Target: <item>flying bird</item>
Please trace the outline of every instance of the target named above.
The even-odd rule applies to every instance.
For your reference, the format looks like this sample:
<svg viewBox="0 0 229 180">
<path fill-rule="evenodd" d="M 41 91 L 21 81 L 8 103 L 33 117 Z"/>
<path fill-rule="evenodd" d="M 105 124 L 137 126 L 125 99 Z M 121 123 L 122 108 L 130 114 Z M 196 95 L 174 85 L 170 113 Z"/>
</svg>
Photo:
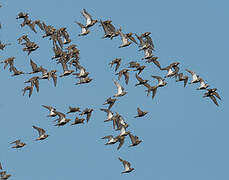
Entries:
<svg viewBox="0 0 229 180">
<path fill-rule="evenodd" d="M 86 114 L 88 116 L 86 118 L 87 122 L 87 124 L 90 119 L 91 115 L 93 111 L 93 109 L 89 108 L 87 108 L 83 110 L 82 113 L 80 113 L 81 116 Z"/>
<path fill-rule="evenodd" d="M 82 124 L 84 124 L 85 119 L 84 118 L 80 118 L 76 117 L 74 121 L 71 125 Z"/>
<path fill-rule="evenodd" d="M 34 126 L 32 127 L 37 130 L 39 134 L 39 137 L 35 140 L 37 141 L 38 140 L 42 140 L 46 139 L 49 135 L 47 135 L 44 129 Z"/>
<path fill-rule="evenodd" d="M 184 75 L 182 74 L 184 73 L 179 73 L 178 76 L 178 80 L 177 78 L 176 82 L 183 81 L 184 81 L 184 87 L 185 87 L 188 81 L 188 76 Z"/>
<path fill-rule="evenodd" d="M 121 173 L 129 173 L 135 169 L 133 168 L 131 168 L 131 164 L 127 161 L 120 158 L 118 158 L 123 164 L 124 167 L 124 171 Z"/>
<path fill-rule="evenodd" d="M 117 93 L 113 96 L 115 97 L 119 97 L 123 96 L 127 94 L 128 93 L 124 91 L 124 89 L 117 81 L 113 80 L 117 88 Z"/>
<path fill-rule="evenodd" d="M 13 148 L 21 148 L 25 146 L 26 144 L 20 141 L 21 140 L 17 140 L 12 142 L 9 144 L 14 144 L 16 145 L 11 147 Z"/>
<path fill-rule="evenodd" d="M 143 111 L 138 107 L 137 110 L 138 115 L 136 116 L 135 117 L 135 118 L 140 117 L 146 116 L 145 115 L 149 112 Z"/>
<path fill-rule="evenodd" d="M 137 136 L 135 136 L 130 133 L 129 136 L 131 140 L 132 144 L 128 146 L 131 147 L 136 146 L 142 142 L 143 141 L 138 139 L 140 138 Z"/>
<path fill-rule="evenodd" d="M 73 107 L 69 106 L 69 112 L 68 110 L 67 114 L 76 112 L 80 112 L 80 108 L 78 107 Z"/>
<path fill-rule="evenodd" d="M 121 64 L 121 58 L 116 58 L 109 63 L 111 69 L 113 65 L 116 64 L 115 69 L 115 73 L 117 71 Z"/>
<path fill-rule="evenodd" d="M 48 117 L 55 117 L 57 115 L 56 110 L 56 108 L 50 106 L 44 105 L 42 105 L 43 107 L 49 110 L 49 114 Z"/>
<path fill-rule="evenodd" d="M 83 16 L 84 16 L 86 20 L 86 24 L 85 27 L 88 27 L 86 28 L 93 26 L 96 22 L 97 24 L 98 20 L 93 20 L 91 15 L 85 10 L 87 9 L 83 9 L 83 11 L 81 12 Z"/>
</svg>

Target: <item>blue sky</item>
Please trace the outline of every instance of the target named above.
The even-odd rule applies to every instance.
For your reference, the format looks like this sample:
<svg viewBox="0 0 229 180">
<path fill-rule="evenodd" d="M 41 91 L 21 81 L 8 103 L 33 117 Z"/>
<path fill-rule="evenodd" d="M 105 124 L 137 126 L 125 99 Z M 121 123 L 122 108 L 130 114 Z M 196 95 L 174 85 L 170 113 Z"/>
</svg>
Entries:
<svg viewBox="0 0 229 180">
<path fill-rule="evenodd" d="M 128 179 L 187 180 L 218 179 L 225 180 L 229 178 L 228 172 L 229 150 L 228 140 L 229 134 L 228 128 L 229 124 L 227 117 L 228 97 L 227 93 L 229 89 L 227 81 L 229 32 L 228 17 L 228 1 L 197 0 L 189 1 L 176 0 L 152 1 L 143 0 L 138 2 L 117 0 L 85 1 L 80 2 L 72 0 L 60 1 L 34 1 L 22 0 L 17 2 L 12 1 L 0 2 L 4 6 L 0 9 L 2 28 L 0 32 L 0 38 L 3 43 L 13 43 L 0 52 L 2 60 L 15 55 L 15 67 L 26 72 L 32 71 L 28 61 L 32 58 L 38 65 L 42 65 L 48 70 L 56 68 L 59 76 L 63 69 L 51 59 L 53 55 L 51 41 L 42 38 L 43 33 L 37 28 L 37 35 L 27 27 L 20 28 L 21 20 L 16 20 L 16 16 L 20 11 L 27 12 L 32 20 L 39 19 L 49 25 L 59 28 L 65 25 L 73 42 L 80 50 L 80 62 L 91 74 L 93 81 L 89 84 L 74 86 L 77 80 L 72 76 L 59 78 L 55 88 L 52 81 L 40 80 L 40 93 L 34 91 L 31 98 L 22 95 L 25 80 L 29 79 L 31 75 L 23 75 L 16 77 L 11 77 L 8 69 L 4 70 L 0 65 L 1 81 L 1 99 L 0 106 L 1 118 L 0 135 L 1 139 L 0 152 L 0 161 L 5 169 L 12 175 L 11 179 L 25 179 L 32 178 L 36 180 L 52 178 L 57 180 L 81 178 L 86 179 Z M 126 96 L 119 98 L 112 110 L 121 114 L 130 125 L 129 130 L 144 141 L 137 147 L 129 148 L 130 141 L 128 137 L 122 148 L 117 152 L 117 145 L 109 146 L 104 146 L 105 142 L 99 138 L 108 135 L 115 135 L 119 132 L 113 131 L 111 123 L 103 123 L 107 115 L 98 109 L 106 107 L 102 105 L 106 99 L 116 93 L 116 89 L 112 79 L 118 79 L 114 74 L 114 69 L 109 68 L 108 64 L 112 59 L 120 57 L 124 60 L 120 69 L 127 67 L 126 63 L 136 60 L 142 64 L 143 53 L 138 51 L 136 44 L 122 49 L 118 48 L 121 42 L 119 37 L 112 40 L 102 39 L 103 31 L 97 24 L 91 28 L 91 33 L 84 37 L 77 37 L 81 30 L 73 21 L 85 22 L 80 12 L 84 7 L 96 19 L 111 19 L 116 28 L 122 27 L 123 33 L 133 32 L 139 34 L 150 31 L 156 49 L 155 53 L 163 67 L 175 61 L 180 62 L 181 71 L 187 68 L 196 72 L 213 87 L 217 87 L 222 99 L 218 108 L 208 99 L 202 98 L 204 92 L 195 90 L 199 85 L 187 85 L 185 89 L 182 82 L 176 83 L 174 79 L 167 79 L 168 85 L 163 88 L 159 89 L 154 100 L 146 96 L 145 87 L 134 87 L 136 79 L 131 71 L 129 86 L 125 85 L 124 78 L 120 82 L 128 92 Z M 62 112 L 68 112 L 68 106 L 78 106 L 82 109 L 87 107 L 95 109 L 88 124 L 71 127 L 68 123 L 65 127 L 55 127 L 52 119 L 46 117 L 49 112 L 40 105 L 52 105 Z M 17 38 L 24 34 L 28 34 L 29 38 L 41 47 L 29 55 L 22 51 L 22 46 L 17 43 Z M 150 80 L 150 84 L 156 84 L 155 80 L 149 77 L 156 75 L 164 76 L 166 72 L 162 72 L 153 64 L 149 64 L 140 76 Z M 120 175 L 123 168 L 117 157 L 130 161 L 135 170 L 131 174 Z M 42 142 L 35 142 L 38 133 L 31 127 L 35 125 L 44 128 L 50 136 Z M 19 138 L 28 145 L 21 149 L 11 149 L 9 143 Z M 142 119 L 134 119 L 137 106 L 150 113 Z M 68 115 L 73 119 L 76 115 Z"/>
</svg>

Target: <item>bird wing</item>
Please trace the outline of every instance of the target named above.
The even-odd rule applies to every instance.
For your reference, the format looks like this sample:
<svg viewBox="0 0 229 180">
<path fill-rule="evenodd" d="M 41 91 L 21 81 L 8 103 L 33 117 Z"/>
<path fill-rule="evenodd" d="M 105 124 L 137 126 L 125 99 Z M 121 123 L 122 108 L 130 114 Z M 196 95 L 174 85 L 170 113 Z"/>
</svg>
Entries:
<svg viewBox="0 0 229 180">
<path fill-rule="evenodd" d="M 92 112 L 88 113 L 87 114 L 87 123 L 89 121 L 91 116 Z"/>
<path fill-rule="evenodd" d="M 86 27 L 82 24 L 76 21 L 74 22 L 77 23 L 81 28 L 85 28 Z"/>
<path fill-rule="evenodd" d="M 90 14 L 85 10 L 87 9 L 83 9 L 82 14 L 86 19 L 86 23 L 87 25 L 91 24 L 92 20 L 92 18 Z"/>
<path fill-rule="evenodd" d="M 16 144 L 20 143 L 20 140 L 17 140 L 10 143 L 11 144 L 17 143 Z"/>
<path fill-rule="evenodd" d="M 192 76 L 196 73 L 188 69 L 184 69 L 191 74 Z"/>
<path fill-rule="evenodd" d="M 116 63 L 115 72 L 117 71 L 120 66 L 120 62 L 118 63 Z"/>
<path fill-rule="evenodd" d="M 52 110 L 52 107 L 50 106 L 42 105 L 42 106 L 50 111 Z"/>
<path fill-rule="evenodd" d="M 157 79 L 159 83 L 160 79 L 161 80 L 163 79 L 159 76 L 155 76 L 153 75 L 150 77 Z"/>
<path fill-rule="evenodd" d="M 154 86 L 153 88 L 152 99 L 155 97 L 157 90 L 157 86 Z"/>
<path fill-rule="evenodd" d="M 124 72 L 125 82 L 127 84 L 128 84 L 129 78 L 129 73 L 127 71 L 125 74 Z"/>
<path fill-rule="evenodd" d="M 139 82 L 143 82 L 144 81 L 141 77 L 137 75 L 137 72 L 136 74 L 136 78 Z"/>
<path fill-rule="evenodd" d="M 36 79 L 34 83 L 38 93 L 39 91 L 39 80 L 37 78 L 37 81 Z"/>
<path fill-rule="evenodd" d="M 211 96 L 210 97 L 214 103 L 218 106 L 219 106 L 217 101 L 215 97 L 213 95 Z"/>
<path fill-rule="evenodd" d="M 67 116 L 65 114 L 60 112 L 56 112 L 56 113 L 59 117 L 60 118 L 65 118 Z"/>
<path fill-rule="evenodd" d="M 113 80 L 117 88 L 118 93 L 122 93 L 123 89 L 122 87 L 117 81 Z"/>
<path fill-rule="evenodd" d="M 101 108 L 100 110 L 105 112 L 108 113 L 111 111 L 109 109 L 105 109 Z"/>
<path fill-rule="evenodd" d="M 30 60 L 30 64 L 32 68 L 33 71 L 36 71 L 38 67 L 37 68 L 37 64 L 35 64 L 32 60 L 31 58 Z"/>
<path fill-rule="evenodd" d="M 184 79 L 184 87 L 185 87 L 188 81 L 188 76 L 185 76 Z"/>
<path fill-rule="evenodd" d="M 100 20 L 100 22 L 103 28 L 105 35 L 111 34 L 110 33 L 110 32 L 107 26 Z"/>
<path fill-rule="evenodd" d="M 138 106 L 137 111 L 138 115 L 143 113 L 143 112 Z"/>
<path fill-rule="evenodd" d="M 114 137 L 111 135 L 107 135 L 109 136 L 105 136 L 100 139 L 109 139 Z"/>
<path fill-rule="evenodd" d="M 221 98 L 217 92 L 215 92 L 211 93 L 217 97 L 217 98 L 221 100 Z"/>
<path fill-rule="evenodd" d="M 121 148 L 124 143 L 125 137 L 126 136 L 121 136 L 123 137 L 118 137 L 119 139 L 119 145 L 117 149 L 118 150 Z"/>
<path fill-rule="evenodd" d="M 39 134 L 40 137 L 42 135 L 45 134 L 45 130 L 41 128 L 34 126 L 32 127 L 37 130 Z"/>
<path fill-rule="evenodd" d="M 129 132 L 129 136 L 133 145 L 134 143 L 135 145 L 136 141 L 135 136 L 134 136 L 130 133 Z"/>
<path fill-rule="evenodd" d="M 51 76 L 53 80 L 54 84 L 55 87 L 57 83 L 57 75 L 54 73 L 52 73 Z"/>
</svg>

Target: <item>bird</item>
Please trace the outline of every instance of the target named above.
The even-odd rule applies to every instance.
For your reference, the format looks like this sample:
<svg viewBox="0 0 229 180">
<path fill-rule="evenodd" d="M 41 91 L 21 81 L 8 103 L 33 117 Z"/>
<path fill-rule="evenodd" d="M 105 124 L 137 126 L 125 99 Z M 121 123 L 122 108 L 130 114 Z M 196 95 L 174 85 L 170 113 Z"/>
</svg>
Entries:
<svg viewBox="0 0 229 180">
<path fill-rule="evenodd" d="M 207 92 L 205 92 L 203 97 L 210 97 L 213 102 L 214 102 L 216 106 L 220 106 L 219 105 L 215 97 L 216 97 L 221 100 L 221 98 L 217 92 L 216 93 L 217 89 L 218 88 L 214 88 L 212 89 L 207 89 Z"/>
<path fill-rule="evenodd" d="M 14 148 L 21 148 L 25 146 L 26 144 L 20 141 L 21 140 L 17 140 L 12 142 L 9 144 L 14 144 L 15 143 L 17 145 L 11 147 Z"/>
<path fill-rule="evenodd" d="M 157 87 L 158 85 L 158 87 L 162 87 L 167 85 L 167 82 L 163 81 L 166 79 L 161 78 L 163 77 L 157 76 L 152 75 L 151 77 L 157 79 L 158 81 Z"/>
<path fill-rule="evenodd" d="M 108 109 L 112 109 L 111 108 L 115 103 L 117 99 L 112 99 L 110 96 L 107 100 L 106 98 L 105 104 L 104 102 L 103 105 L 109 104 Z"/>
<path fill-rule="evenodd" d="M 198 90 L 201 90 L 206 89 L 210 86 L 206 83 L 205 82 L 201 77 L 200 79 L 200 87 L 196 89 Z"/>
<path fill-rule="evenodd" d="M 121 28 L 119 30 L 119 34 L 121 38 L 122 42 L 122 44 L 118 47 L 120 48 L 129 46 L 132 42 L 128 41 L 129 38 L 128 38 L 126 34 L 122 33 Z"/>
<path fill-rule="evenodd" d="M 192 75 L 192 82 L 191 80 L 190 84 L 200 82 L 200 78 L 199 75 L 198 75 L 194 72 L 188 69 L 184 69 Z"/>
<path fill-rule="evenodd" d="M 12 72 L 13 70 L 13 75 L 10 76 L 19 76 L 17 75 L 26 74 L 22 71 L 18 71 L 14 65 L 13 64 L 10 68 Z"/>
<path fill-rule="evenodd" d="M 146 87 L 147 87 L 147 91 L 146 89 L 147 93 L 147 95 L 148 97 L 151 91 L 152 93 L 152 100 L 155 96 L 157 91 L 158 86 L 157 85 L 155 86 L 151 86 L 147 83 L 142 84 Z"/>
<path fill-rule="evenodd" d="M 150 58 L 145 61 L 147 63 L 151 63 L 152 62 L 160 69 L 161 69 L 159 61 L 157 59 L 160 57 L 154 56 Z"/>
<path fill-rule="evenodd" d="M 85 119 L 84 118 L 80 118 L 76 117 L 74 121 L 71 125 L 82 124 L 84 124 Z"/>
<path fill-rule="evenodd" d="M 98 20 L 93 20 L 91 15 L 85 10 L 87 9 L 83 9 L 83 11 L 81 12 L 83 16 L 84 16 L 86 20 L 86 24 L 85 27 L 88 27 L 86 28 L 93 26 L 96 22 L 97 24 Z"/>
<path fill-rule="evenodd" d="M 154 51 L 155 47 L 153 43 L 152 39 L 149 35 L 152 33 L 150 32 L 146 32 L 141 35 L 141 36 L 145 38 L 145 42 L 150 45 L 150 49 L 151 47 Z"/>
<path fill-rule="evenodd" d="M 8 65 L 11 67 L 9 68 L 10 72 L 12 71 L 11 68 L 14 64 L 15 57 L 10 57 L 0 62 L 1 64 L 4 63 L 4 68 L 5 70 Z"/>
<path fill-rule="evenodd" d="M 4 50 L 5 47 L 11 45 L 11 43 L 3 44 L 0 39 L 0 49 L 3 50 Z"/>
<path fill-rule="evenodd" d="M 17 15 L 16 19 L 18 19 L 28 17 L 28 13 L 22 12 L 21 12 Z"/>
<path fill-rule="evenodd" d="M 115 74 L 116 75 L 118 75 L 118 80 L 120 80 L 122 76 L 123 74 L 125 78 L 125 80 L 126 86 L 128 84 L 129 80 L 129 71 L 128 73 L 129 69 L 122 69 L 122 70 Z"/>
<path fill-rule="evenodd" d="M 177 78 L 176 82 L 183 81 L 184 81 L 184 87 L 185 87 L 188 81 L 188 76 L 184 75 L 182 74 L 184 73 L 179 73 L 178 76 L 178 80 Z"/>
<path fill-rule="evenodd" d="M 48 79 L 49 75 L 47 69 L 46 69 L 41 66 L 40 69 L 41 67 L 42 77 L 39 78 L 41 79 Z"/>
<path fill-rule="evenodd" d="M 117 150 L 119 150 L 122 146 L 123 145 L 125 140 L 125 136 L 117 136 L 119 144 L 119 147 L 118 145 Z"/>
<path fill-rule="evenodd" d="M 144 51 L 144 58 L 143 56 L 142 60 L 147 59 L 149 59 L 153 57 L 152 50 L 151 48 L 145 48 Z"/>
<path fill-rule="evenodd" d="M 146 112 L 142 111 L 138 106 L 137 111 L 138 114 L 139 115 L 135 116 L 135 118 L 140 117 L 146 116 L 145 115 L 149 112 L 144 111 Z"/>
<path fill-rule="evenodd" d="M 44 129 L 34 126 L 32 127 L 37 130 L 39 134 L 39 137 L 35 140 L 37 141 L 38 140 L 42 140 L 46 139 L 49 135 L 47 135 Z"/>
<path fill-rule="evenodd" d="M 130 167 L 132 166 L 131 165 L 128 161 L 124 160 L 119 157 L 118 159 L 122 162 L 124 167 L 124 171 L 121 173 L 129 173 L 135 169 Z"/>
<path fill-rule="evenodd" d="M 59 118 L 54 121 L 58 121 L 57 125 L 56 123 L 55 126 L 62 126 L 68 123 L 71 119 L 66 118 L 66 115 L 65 114 L 60 112 L 56 112 L 56 113 Z"/>
<path fill-rule="evenodd" d="M 138 139 L 140 138 L 137 136 L 135 136 L 130 133 L 129 132 L 129 136 L 131 140 L 131 142 L 132 144 L 128 146 L 131 147 L 136 146 L 142 142 L 143 141 Z"/>
<path fill-rule="evenodd" d="M 118 136 L 114 137 L 111 135 L 108 136 L 103 137 L 100 139 L 108 139 L 108 142 L 104 145 L 111 145 L 116 143 L 119 142 L 119 144 L 117 148 L 118 151 L 122 146 L 124 144 L 125 136 Z"/>
<path fill-rule="evenodd" d="M 117 36 L 119 35 L 119 33 L 116 29 L 112 23 L 111 25 L 112 21 L 110 20 L 103 21 L 101 20 L 99 21 L 103 29 L 105 34 L 104 34 L 103 38 L 108 38 L 112 39 Z"/>
<path fill-rule="evenodd" d="M 63 43 L 65 44 L 69 44 L 71 41 L 70 37 L 66 29 L 66 27 L 63 27 L 59 29 L 59 31 L 63 38 Z"/>
<path fill-rule="evenodd" d="M 168 66 L 164 68 L 161 68 L 160 66 L 160 70 L 164 70 L 168 71 L 167 76 L 166 74 L 165 78 L 168 77 L 177 76 L 177 75 L 179 71 L 179 67 L 177 66 L 181 63 L 177 62 L 173 62 L 175 63 L 172 63 Z"/>
<path fill-rule="evenodd" d="M 7 180 L 10 176 L 11 178 L 11 174 L 6 174 L 6 171 L 2 171 L 1 173 L 0 171 L 0 175 L 2 180 Z"/>
<path fill-rule="evenodd" d="M 139 49 L 140 47 L 139 51 L 144 50 L 150 47 L 150 46 L 143 38 L 143 36 L 138 36 L 136 33 L 135 35 L 139 41 Z"/>
<path fill-rule="evenodd" d="M 86 78 L 79 78 L 79 83 L 78 81 L 75 85 L 83 84 L 90 83 L 93 79 L 89 77 L 84 77 Z"/>
<path fill-rule="evenodd" d="M 48 117 L 55 117 L 57 115 L 56 110 L 57 109 L 51 106 L 43 105 L 42 104 L 43 107 L 49 110 L 49 114 Z"/>
<path fill-rule="evenodd" d="M 140 67 L 140 64 L 135 61 L 132 61 L 128 63 L 129 65 L 128 69 L 129 68 L 136 68 Z"/>
<path fill-rule="evenodd" d="M 140 66 L 135 68 L 137 69 L 133 70 L 134 71 L 138 71 L 138 75 L 144 70 L 146 66 L 144 65 Z"/>
<path fill-rule="evenodd" d="M 130 132 L 131 131 L 126 131 L 126 126 L 122 125 L 121 126 L 120 132 L 119 136 L 127 136 Z"/>
<path fill-rule="evenodd" d="M 113 135 L 107 135 L 109 136 L 105 136 L 100 139 L 108 139 L 108 142 L 104 145 L 108 145 L 115 144 L 117 141 L 118 143 L 118 138 L 116 137 L 111 136 Z"/>
<path fill-rule="evenodd" d="M 57 80 L 57 75 L 56 74 L 57 70 L 52 70 L 48 72 L 48 81 L 50 78 L 50 76 L 53 80 L 54 85 L 56 88 Z"/>
<path fill-rule="evenodd" d="M 32 68 L 32 72 L 28 73 L 31 74 L 41 72 L 41 67 L 38 67 L 37 64 L 32 61 L 32 59 L 30 59 L 30 64 Z"/>
<path fill-rule="evenodd" d="M 26 91 L 29 91 L 29 97 L 31 97 L 33 90 L 33 86 L 26 86 L 26 87 L 22 89 L 23 93 L 23 97 L 24 96 Z"/>
<path fill-rule="evenodd" d="M 87 124 L 90 119 L 91 115 L 94 110 L 90 108 L 87 108 L 83 110 L 80 114 L 81 116 L 85 114 L 87 115 L 86 120 L 87 120 Z"/>
<path fill-rule="evenodd" d="M 105 25 L 105 22 L 104 22 L 101 20 L 99 21 L 103 29 L 105 34 L 104 34 L 103 38 L 111 38 L 112 34 L 112 32 L 108 25 L 107 26 L 107 22 Z"/>
<path fill-rule="evenodd" d="M 78 64 L 75 65 L 75 67 L 81 72 L 77 73 L 73 73 L 73 75 L 77 75 L 78 78 L 85 78 L 89 75 L 89 71 L 88 73 L 85 68 L 82 66 Z"/>
<path fill-rule="evenodd" d="M 114 115 L 112 111 L 109 109 L 100 108 L 100 110 L 106 112 L 107 114 L 107 118 L 108 119 L 104 120 L 104 122 L 111 121 Z"/>
<path fill-rule="evenodd" d="M 78 107 L 73 107 L 69 106 L 69 112 L 68 110 L 67 114 L 76 112 L 80 112 L 80 108 Z"/>
<path fill-rule="evenodd" d="M 117 88 L 117 93 L 113 96 L 115 97 L 119 97 L 123 96 L 127 94 L 127 92 L 125 92 L 123 87 L 116 81 L 113 79 L 113 81 L 115 84 Z"/>
<path fill-rule="evenodd" d="M 148 80 L 144 80 L 139 76 L 138 76 L 137 72 L 135 75 L 137 80 L 138 80 L 138 83 L 134 85 L 136 86 L 143 85 L 148 82 Z"/>
<path fill-rule="evenodd" d="M 121 130 L 124 132 L 120 132 L 120 135 L 124 135 L 124 136 L 128 135 L 125 130 L 129 125 L 125 122 L 124 118 L 118 113 L 116 111 L 116 115 L 112 118 L 113 122 L 113 126 L 114 130 L 116 125 L 117 126 L 116 130 L 120 130 L 124 127 L 125 129 Z"/>
<path fill-rule="evenodd" d="M 90 30 L 88 29 L 89 28 L 80 23 L 76 21 L 74 22 L 79 25 L 81 29 L 81 33 L 77 35 L 80 36 L 84 36 L 88 34 L 89 32 L 90 34 Z"/>
<path fill-rule="evenodd" d="M 109 64 L 111 69 L 113 65 L 116 64 L 115 69 L 115 73 L 117 71 L 121 64 L 121 58 L 117 58 L 113 59 Z"/>
<path fill-rule="evenodd" d="M 65 64 L 64 60 L 60 60 L 61 66 L 62 64 L 63 71 L 64 71 L 62 75 L 58 76 L 61 77 L 68 76 L 69 75 L 73 72 L 75 71 L 73 70 L 69 70 L 66 63 Z"/>
<path fill-rule="evenodd" d="M 31 86 L 34 86 L 34 84 L 38 93 L 39 91 L 39 76 L 35 76 L 24 82 L 25 83 L 31 83 Z"/>
</svg>

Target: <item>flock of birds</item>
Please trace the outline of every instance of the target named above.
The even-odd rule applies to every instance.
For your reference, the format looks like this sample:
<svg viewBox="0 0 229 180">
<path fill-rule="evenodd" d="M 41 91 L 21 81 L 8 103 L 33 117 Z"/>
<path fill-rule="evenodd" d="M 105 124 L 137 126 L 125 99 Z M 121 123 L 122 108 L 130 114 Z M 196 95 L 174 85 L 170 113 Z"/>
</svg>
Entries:
<svg viewBox="0 0 229 180">
<path fill-rule="evenodd" d="M 130 137 L 131 143 L 130 147 L 138 145 L 143 141 L 126 129 L 130 126 L 118 112 L 114 113 L 112 112 L 112 108 L 118 98 L 126 95 L 127 93 L 124 88 L 120 83 L 121 78 L 124 76 L 126 85 L 128 85 L 131 70 L 132 71 L 136 71 L 135 75 L 137 83 L 135 86 L 144 86 L 148 97 L 152 92 L 152 99 L 154 98 L 158 89 L 167 85 L 166 78 L 175 78 L 177 82 L 182 80 L 184 83 L 184 87 L 186 87 L 189 77 L 180 71 L 179 62 L 174 62 L 165 67 L 162 67 L 158 60 L 158 57 L 153 54 L 155 47 L 150 36 L 151 32 L 146 32 L 139 35 L 131 33 L 123 33 L 122 28 L 116 29 L 111 20 L 94 20 L 90 14 L 83 8 L 82 15 L 86 20 L 86 24 L 82 24 L 79 22 L 75 22 L 81 29 L 79 36 L 85 36 L 89 34 L 92 27 L 98 22 L 105 32 L 103 38 L 108 38 L 112 39 L 116 37 L 120 36 L 122 42 L 119 48 L 123 48 L 135 43 L 138 47 L 138 50 L 144 52 L 144 56 L 142 59 L 146 63 L 153 63 L 162 71 L 167 71 L 167 73 L 164 77 L 153 75 L 151 77 L 157 80 L 158 83 L 154 85 L 150 85 L 149 81 L 142 77 L 140 75 L 146 67 L 146 65 L 142 65 L 136 61 L 132 61 L 128 63 L 129 66 L 118 71 L 122 62 L 122 58 L 114 58 L 109 64 L 111 69 L 115 65 L 115 75 L 117 75 L 119 81 L 112 79 L 117 89 L 117 93 L 107 99 L 103 105 L 108 105 L 108 108 L 101 108 L 100 110 L 106 113 L 107 117 L 104 122 L 112 121 L 114 129 L 120 132 L 117 136 L 107 135 L 101 138 L 107 140 L 106 145 L 112 145 L 119 142 L 117 149 L 118 151 L 124 143 L 126 137 Z M 57 64 L 62 64 L 63 73 L 57 76 L 57 69 L 48 70 L 41 66 L 36 64 L 31 58 L 30 63 L 32 71 L 26 73 L 17 69 L 14 62 L 15 57 L 10 57 L 0 62 L 0 63 L 4 63 L 4 70 L 9 66 L 9 71 L 13 73 L 12 76 L 16 76 L 24 74 L 33 75 L 41 72 L 41 76 L 34 76 L 26 80 L 25 83 L 30 83 L 30 85 L 23 88 L 23 97 L 28 90 L 30 98 L 32 96 L 34 86 L 39 93 L 39 81 L 44 79 L 49 80 L 52 78 L 55 87 L 57 84 L 57 78 L 73 75 L 79 80 L 75 85 L 89 83 L 93 80 L 88 76 L 90 74 L 80 62 L 80 52 L 76 45 L 77 44 L 69 44 L 72 42 L 66 28 L 64 27 L 57 29 L 51 25 L 47 25 L 39 20 L 32 21 L 29 17 L 28 13 L 20 12 L 15 19 L 23 19 L 23 22 L 19 25 L 22 27 L 27 26 L 35 33 L 37 33 L 37 26 L 44 34 L 41 38 L 48 38 L 52 40 L 54 56 L 50 59 L 55 59 Z M 45 105 L 41 105 L 49 111 L 48 117 L 57 117 L 55 126 L 64 126 L 72 119 L 65 117 L 71 113 L 79 113 L 79 114 L 71 125 L 84 124 L 85 119 L 89 123 L 94 108 L 85 108 L 82 112 L 80 107 L 69 107 L 69 111 L 65 113 L 59 111 L 54 107 Z M 216 88 L 209 89 L 209 85 L 196 73 L 188 69 L 184 70 L 191 75 L 192 79 L 189 84 L 199 83 L 201 85 L 196 90 L 205 90 L 203 97 L 209 97 L 218 106 L 217 98 L 221 100 Z M 18 38 L 18 43 L 24 46 L 23 51 L 26 51 L 29 56 L 32 52 L 37 50 L 40 47 L 27 36 L 29 35 L 23 35 Z M 35 141 L 44 140 L 49 136 L 44 129 L 36 126 L 32 127 L 40 134 Z M 134 170 L 129 162 L 120 158 L 118 158 L 124 167 L 124 171 L 121 173 L 129 173 Z M 9 144 L 14 144 L 11 148 L 21 148 L 27 144 L 19 140 L 17 140 Z M 148 112 L 138 107 L 136 118 L 144 117 Z M 2 171 L 0 173 L 1 179 L 8 179 L 11 175 L 6 173 L 6 171 Z M 0 42 L 0 49 L 3 50 L 6 46 L 11 45 L 10 43 L 6 44 Z M 81 118 L 84 114 L 86 118 Z M 74 66 L 75 70 L 70 68 Z M 2 170 L 2 167 L 0 163 L 0 169 Z"/>
</svg>

